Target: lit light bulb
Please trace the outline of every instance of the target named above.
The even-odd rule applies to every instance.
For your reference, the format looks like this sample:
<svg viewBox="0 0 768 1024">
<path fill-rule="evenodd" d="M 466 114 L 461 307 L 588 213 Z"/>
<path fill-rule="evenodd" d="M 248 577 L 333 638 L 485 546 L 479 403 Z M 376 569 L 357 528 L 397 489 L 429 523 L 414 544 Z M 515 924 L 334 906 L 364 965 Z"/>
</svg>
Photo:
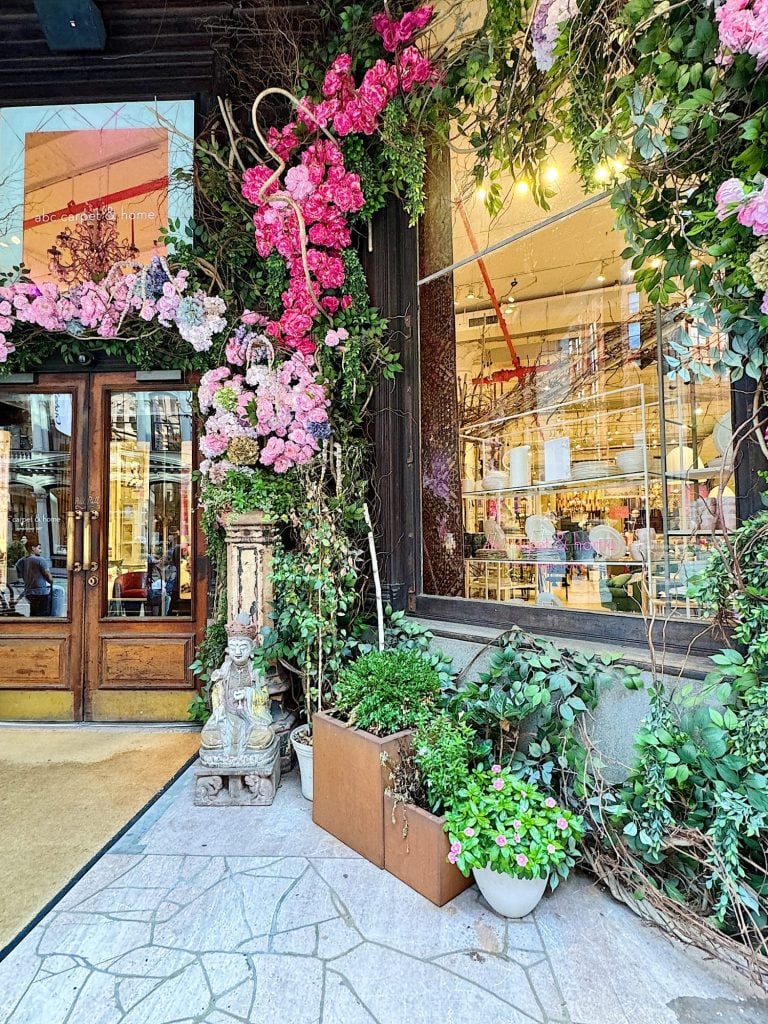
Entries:
<svg viewBox="0 0 768 1024">
<path fill-rule="evenodd" d="M 595 171 L 595 180 L 599 182 L 607 182 L 610 178 L 610 173 L 607 167 L 601 164 L 602 165 L 598 165 Z"/>
<path fill-rule="evenodd" d="M 698 258 L 695 258 L 691 260 L 691 265 L 692 267 L 696 267 L 700 266 L 701 262 Z"/>
<path fill-rule="evenodd" d="M 481 186 L 476 189 L 475 194 L 476 198 L 480 201 L 485 201 L 487 195 L 487 191 L 485 187 Z"/>
<path fill-rule="evenodd" d="M 467 294 L 466 298 L 471 301 L 476 299 L 476 295 L 471 287 L 469 291 Z"/>
<path fill-rule="evenodd" d="M 654 258 L 651 262 L 651 267 L 655 269 L 659 268 L 661 265 L 661 259 L 657 257 L 658 258 Z"/>
<path fill-rule="evenodd" d="M 522 179 L 517 182 L 515 187 L 518 194 L 523 195 L 528 193 L 530 188 L 529 183 L 524 179 Z"/>
<path fill-rule="evenodd" d="M 551 165 L 545 169 L 543 176 L 545 181 L 549 183 L 553 183 L 557 181 L 559 174 L 557 167 L 553 165 Z"/>
<path fill-rule="evenodd" d="M 627 168 L 625 163 L 622 160 L 616 159 L 612 161 L 612 166 L 615 174 L 619 175 L 625 172 Z"/>
<path fill-rule="evenodd" d="M 701 406 L 697 406 L 694 411 L 695 411 L 695 415 L 699 416 L 703 414 L 703 409 Z"/>
<path fill-rule="evenodd" d="M 604 283 L 606 279 L 604 274 L 600 273 L 597 277 L 597 281 L 600 283 Z"/>
</svg>

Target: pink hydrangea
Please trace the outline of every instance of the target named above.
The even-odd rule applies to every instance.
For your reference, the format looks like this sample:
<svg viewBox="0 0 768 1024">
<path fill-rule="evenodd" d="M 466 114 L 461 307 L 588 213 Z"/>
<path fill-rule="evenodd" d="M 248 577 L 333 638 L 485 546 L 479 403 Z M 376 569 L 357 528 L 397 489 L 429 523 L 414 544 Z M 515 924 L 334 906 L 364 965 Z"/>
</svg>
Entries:
<svg viewBox="0 0 768 1024">
<path fill-rule="evenodd" d="M 716 215 L 718 219 L 722 221 L 733 213 L 735 209 L 743 203 L 745 198 L 745 191 L 743 183 L 740 179 L 732 177 L 721 184 L 716 193 Z"/>
<path fill-rule="evenodd" d="M 720 62 L 726 64 L 731 62 L 733 54 L 747 54 L 755 58 L 759 70 L 768 60 L 768 0 L 725 0 L 716 9 L 715 13 L 721 47 Z"/>
<path fill-rule="evenodd" d="M 324 341 L 325 345 L 329 347 L 333 347 L 337 346 L 344 340 L 348 339 L 349 335 L 348 331 L 344 328 L 339 328 L 335 330 L 329 330 L 326 334 Z"/>
<path fill-rule="evenodd" d="M 751 228 L 755 236 L 761 237 L 768 234 L 768 180 L 760 190 L 750 193 L 738 211 L 737 216 L 738 222 L 744 226 Z"/>
</svg>

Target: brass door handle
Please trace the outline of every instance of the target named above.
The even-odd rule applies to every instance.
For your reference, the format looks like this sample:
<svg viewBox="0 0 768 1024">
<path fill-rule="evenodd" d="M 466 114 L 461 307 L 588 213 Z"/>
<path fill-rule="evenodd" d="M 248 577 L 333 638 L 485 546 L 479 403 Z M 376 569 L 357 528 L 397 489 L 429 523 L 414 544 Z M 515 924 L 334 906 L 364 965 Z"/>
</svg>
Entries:
<svg viewBox="0 0 768 1024">
<path fill-rule="evenodd" d="M 84 511 L 83 534 L 83 569 L 92 572 L 98 570 L 98 560 L 92 560 L 92 522 L 99 519 L 99 513 L 98 509 L 92 508 Z"/>
<path fill-rule="evenodd" d="M 76 560 L 75 547 L 76 549 L 76 521 L 83 519 L 83 511 L 80 509 L 75 509 L 67 512 L 66 517 L 67 521 L 66 566 L 68 572 L 76 573 L 82 571 L 82 563 Z"/>
</svg>

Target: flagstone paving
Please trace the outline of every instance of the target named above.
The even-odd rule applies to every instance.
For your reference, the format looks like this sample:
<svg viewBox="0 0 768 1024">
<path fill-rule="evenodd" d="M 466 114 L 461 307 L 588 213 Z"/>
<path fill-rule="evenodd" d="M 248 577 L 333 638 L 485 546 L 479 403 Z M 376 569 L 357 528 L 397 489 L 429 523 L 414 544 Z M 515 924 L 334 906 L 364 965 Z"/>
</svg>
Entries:
<svg viewBox="0 0 768 1024">
<path fill-rule="evenodd" d="M 191 770 L 155 804 L 0 964 L 0 1024 L 460 1024 L 767 1024 L 768 1000 L 738 976 L 671 941 L 595 888 L 585 876 L 575 876 L 522 922 L 508 922 L 491 912 L 474 887 L 440 910 L 312 824 L 310 805 L 302 799 L 295 774 L 285 779 L 272 808 L 197 808 L 193 806 Z"/>
</svg>

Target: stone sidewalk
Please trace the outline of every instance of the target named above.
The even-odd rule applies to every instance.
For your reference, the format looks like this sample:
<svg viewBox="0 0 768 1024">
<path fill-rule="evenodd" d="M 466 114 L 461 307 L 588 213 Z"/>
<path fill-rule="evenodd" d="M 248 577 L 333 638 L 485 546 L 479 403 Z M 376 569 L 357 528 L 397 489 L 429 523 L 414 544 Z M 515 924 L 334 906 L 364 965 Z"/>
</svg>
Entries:
<svg viewBox="0 0 768 1024">
<path fill-rule="evenodd" d="M 674 943 L 598 891 L 585 877 L 574 877 L 523 922 L 507 922 L 490 911 L 473 887 L 443 909 L 436 908 L 388 874 L 368 864 L 311 822 L 311 806 L 301 797 L 295 772 L 284 780 L 273 808 L 194 808 L 191 769 L 163 796 L 0 965 L 0 1024 L 411 1024 L 767 1024 L 768 1000 L 722 967 Z"/>
</svg>

